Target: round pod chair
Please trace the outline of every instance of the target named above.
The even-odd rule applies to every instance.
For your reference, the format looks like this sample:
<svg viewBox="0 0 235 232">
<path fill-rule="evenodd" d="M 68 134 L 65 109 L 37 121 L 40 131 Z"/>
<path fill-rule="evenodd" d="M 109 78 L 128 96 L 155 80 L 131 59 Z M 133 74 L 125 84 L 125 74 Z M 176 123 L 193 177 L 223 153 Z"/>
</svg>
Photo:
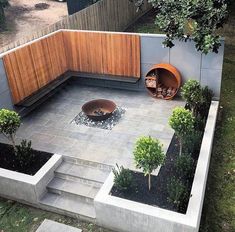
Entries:
<svg viewBox="0 0 235 232">
<path fill-rule="evenodd" d="M 181 75 L 179 71 L 173 66 L 169 64 L 165 63 L 161 63 L 153 66 L 148 72 L 145 78 L 145 85 L 148 91 L 153 97 L 168 100 L 173 99 L 176 95 L 181 85 Z"/>
</svg>

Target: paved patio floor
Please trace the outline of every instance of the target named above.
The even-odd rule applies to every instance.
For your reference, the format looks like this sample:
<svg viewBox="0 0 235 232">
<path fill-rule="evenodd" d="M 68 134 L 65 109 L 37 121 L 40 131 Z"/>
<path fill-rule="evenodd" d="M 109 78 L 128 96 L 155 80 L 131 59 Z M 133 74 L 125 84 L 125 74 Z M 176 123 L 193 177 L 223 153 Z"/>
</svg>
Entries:
<svg viewBox="0 0 235 232">
<path fill-rule="evenodd" d="M 113 165 L 117 163 L 126 167 L 134 169 L 133 157 L 132 153 L 136 139 L 140 136 L 145 135 L 150 135 L 161 140 L 164 146 L 164 150 L 166 151 L 173 135 L 173 131 L 168 125 L 168 120 L 174 107 L 185 105 L 182 100 L 167 101 L 154 99 L 145 92 L 138 92 L 126 90 L 111 89 L 98 87 L 79 86 L 75 84 L 71 84 L 66 86 L 51 98 L 33 112 L 23 119 L 23 122 L 17 134 L 18 139 L 32 139 L 33 147 L 37 149 L 92 161 Z M 126 108 L 126 113 L 117 125 L 111 130 L 107 130 L 72 124 L 70 123 L 81 110 L 81 106 L 86 102 L 98 98 L 103 98 L 115 101 L 117 105 Z"/>
</svg>

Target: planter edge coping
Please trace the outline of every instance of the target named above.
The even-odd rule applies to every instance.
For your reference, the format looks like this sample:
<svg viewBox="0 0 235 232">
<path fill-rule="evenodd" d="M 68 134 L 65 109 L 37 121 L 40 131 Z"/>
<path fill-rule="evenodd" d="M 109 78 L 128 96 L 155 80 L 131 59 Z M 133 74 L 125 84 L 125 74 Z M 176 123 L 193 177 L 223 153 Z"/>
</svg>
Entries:
<svg viewBox="0 0 235 232">
<path fill-rule="evenodd" d="M 0 168 L 0 177 L 6 178 L 14 180 L 19 181 L 33 185 L 36 185 L 42 178 L 54 165 L 62 160 L 62 156 L 57 154 L 53 154 L 51 158 L 38 170 L 36 174 L 32 176 L 30 175 L 18 172 Z"/>
</svg>

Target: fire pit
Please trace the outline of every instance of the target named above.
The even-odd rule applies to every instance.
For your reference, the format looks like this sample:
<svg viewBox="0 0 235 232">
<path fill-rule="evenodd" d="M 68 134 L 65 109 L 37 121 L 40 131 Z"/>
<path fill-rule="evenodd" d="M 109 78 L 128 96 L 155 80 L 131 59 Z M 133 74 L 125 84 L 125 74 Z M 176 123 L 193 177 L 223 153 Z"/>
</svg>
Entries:
<svg viewBox="0 0 235 232">
<path fill-rule="evenodd" d="M 116 108 L 116 104 L 113 102 L 109 100 L 103 99 L 96 99 L 98 100 L 93 100 L 86 103 L 82 106 L 82 110 L 86 116 L 90 119 L 94 121 L 100 121 L 108 119 L 112 114 Z"/>
</svg>

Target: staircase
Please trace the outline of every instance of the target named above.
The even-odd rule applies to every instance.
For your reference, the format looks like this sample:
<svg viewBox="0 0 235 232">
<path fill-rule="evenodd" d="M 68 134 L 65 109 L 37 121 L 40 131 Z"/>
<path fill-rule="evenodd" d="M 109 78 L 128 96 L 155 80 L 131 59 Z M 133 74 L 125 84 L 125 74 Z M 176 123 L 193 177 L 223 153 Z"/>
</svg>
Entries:
<svg viewBox="0 0 235 232">
<path fill-rule="evenodd" d="M 62 163 L 55 171 L 55 176 L 53 180 L 48 184 L 47 188 L 47 192 L 44 196 L 40 201 L 40 206 L 45 209 L 51 211 L 62 214 L 94 222 L 96 217 L 95 212 L 94 206 L 93 202 L 96 195 L 100 189 L 104 182 L 108 176 L 112 168 L 111 166 L 102 164 L 79 159 L 67 157 L 65 157 Z"/>
</svg>

